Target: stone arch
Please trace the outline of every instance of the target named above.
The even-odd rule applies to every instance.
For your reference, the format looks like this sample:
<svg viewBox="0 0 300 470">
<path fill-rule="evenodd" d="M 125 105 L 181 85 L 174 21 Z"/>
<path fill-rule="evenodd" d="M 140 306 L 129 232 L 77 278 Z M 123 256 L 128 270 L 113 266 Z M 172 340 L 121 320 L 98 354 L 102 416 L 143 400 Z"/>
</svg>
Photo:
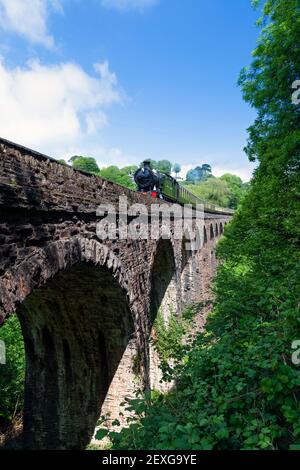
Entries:
<svg viewBox="0 0 300 470">
<path fill-rule="evenodd" d="M 177 283 L 178 275 L 173 244 L 169 239 L 161 239 L 158 242 L 154 255 L 151 273 L 150 313 L 150 320 L 153 324 L 160 308 L 164 319 L 167 322 L 171 313 L 178 314 L 179 312 L 177 291 L 178 289 Z"/>
<path fill-rule="evenodd" d="M 220 234 L 223 235 L 224 231 L 223 223 L 221 221 L 220 223 Z"/>
<path fill-rule="evenodd" d="M 35 249 L 34 256 L 30 254 L 21 261 L 16 267 L 14 266 L 7 270 L 0 282 L 1 297 L 0 300 L 0 325 L 11 312 L 15 311 L 18 307 L 32 291 L 42 286 L 59 272 L 64 270 L 72 266 L 77 263 L 90 261 L 96 265 L 101 266 L 105 266 L 110 269 L 122 288 L 129 292 L 129 283 L 126 273 L 115 254 L 104 245 L 95 240 L 90 240 L 83 238 L 74 238 L 51 242 L 45 248 Z"/>
<path fill-rule="evenodd" d="M 19 296 L 17 312 L 23 332 L 26 355 L 26 372 L 24 422 L 24 446 L 31 449 L 83 449 L 91 440 L 106 394 L 130 339 L 134 332 L 134 323 L 130 305 L 128 286 L 122 267 L 112 252 L 95 240 L 75 239 L 52 243 L 48 248 L 39 253 L 38 269 L 32 273 L 28 273 L 26 288 Z M 15 270 L 16 281 L 23 279 L 24 265 L 20 271 Z M 14 300 L 9 298 L 8 304 Z"/>
<path fill-rule="evenodd" d="M 215 231 L 216 237 L 220 236 L 219 235 L 219 230 L 218 225 L 216 222 Z"/>
<path fill-rule="evenodd" d="M 213 240 L 215 235 L 214 236 L 214 231 L 213 226 L 214 225 L 210 224 L 210 240 Z"/>
</svg>

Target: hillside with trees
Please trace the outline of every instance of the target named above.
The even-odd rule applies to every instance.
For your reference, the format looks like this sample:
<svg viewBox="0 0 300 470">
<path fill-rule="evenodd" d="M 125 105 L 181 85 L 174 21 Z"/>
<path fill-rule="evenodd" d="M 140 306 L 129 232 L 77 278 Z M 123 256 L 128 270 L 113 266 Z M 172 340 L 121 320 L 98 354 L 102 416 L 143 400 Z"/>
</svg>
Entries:
<svg viewBox="0 0 300 470">
<path fill-rule="evenodd" d="M 240 177 L 229 173 L 223 175 L 219 178 L 212 176 L 211 169 L 209 174 L 204 173 L 201 177 L 193 178 L 188 173 L 186 181 L 182 183 L 188 190 L 200 198 L 223 207 L 227 207 L 236 209 L 245 195 L 249 187 L 249 183 L 244 183 Z M 194 169 L 192 175 L 197 174 Z"/>
</svg>

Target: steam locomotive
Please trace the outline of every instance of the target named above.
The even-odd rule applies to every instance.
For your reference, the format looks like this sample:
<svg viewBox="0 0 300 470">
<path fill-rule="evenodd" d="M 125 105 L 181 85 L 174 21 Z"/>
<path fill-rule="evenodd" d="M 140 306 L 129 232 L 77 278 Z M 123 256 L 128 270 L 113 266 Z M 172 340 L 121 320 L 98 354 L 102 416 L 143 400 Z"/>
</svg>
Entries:
<svg viewBox="0 0 300 470">
<path fill-rule="evenodd" d="M 203 204 L 205 212 L 217 213 L 227 215 L 233 215 L 234 210 L 227 208 L 223 208 L 203 200 L 193 194 L 181 185 L 171 176 L 165 173 L 152 170 L 150 160 L 145 160 L 142 167 L 137 170 L 133 176 L 139 192 L 146 194 L 150 194 L 152 198 L 159 198 L 170 202 L 182 204 L 191 204 L 194 208 L 198 204 Z"/>
</svg>

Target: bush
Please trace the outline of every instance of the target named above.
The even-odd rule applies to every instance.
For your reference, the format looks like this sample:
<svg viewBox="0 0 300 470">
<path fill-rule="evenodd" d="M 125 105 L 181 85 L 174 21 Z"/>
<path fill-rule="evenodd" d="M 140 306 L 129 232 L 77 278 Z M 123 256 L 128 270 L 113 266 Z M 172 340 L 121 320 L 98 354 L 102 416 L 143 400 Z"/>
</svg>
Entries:
<svg viewBox="0 0 300 470">
<path fill-rule="evenodd" d="M 16 315 L 14 314 L 8 319 L 0 330 L 0 338 L 6 345 L 6 365 L 0 365 L 0 417 L 3 423 L 9 423 L 17 413 L 21 411 L 23 407 L 24 384 L 25 370 L 25 361 L 24 344 L 20 324 Z"/>
</svg>

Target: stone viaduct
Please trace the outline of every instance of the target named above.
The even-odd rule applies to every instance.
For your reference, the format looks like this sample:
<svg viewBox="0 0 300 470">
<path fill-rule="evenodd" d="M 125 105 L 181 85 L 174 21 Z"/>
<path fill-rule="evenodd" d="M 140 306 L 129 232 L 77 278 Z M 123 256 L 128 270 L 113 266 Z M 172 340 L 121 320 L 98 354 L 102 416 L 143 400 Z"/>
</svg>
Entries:
<svg viewBox="0 0 300 470">
<path fill-rule="evenodd" d="M 24 424 L 24 446 L 33 449 L 82 449 L 91 441 L 99 414 L 109 412 L 112 418 L 118 417 L 119 403 L 138 387 L 159 388 L 158 359 L 149 346 L 152 324 L 159 308 L 179 315 L 185 303 L 206 300 L 215 266 L 215 244 L 231 216 L 206 213 L 203 228 L 203 246 L 198 250 L 186 251 L 183 240 L 159 238 L 155 240 L 99 240 L 96 233 L 96 209 L 99 204 L 108 203 L 118 204 L 119 195 L 126 195 L 131 203 L 151 204 L 145 196 L 92 175 L 77 171 L 46 156 L 0 138 L 0 326 L 14 311 L 18 315 L 24 338 L 26 354 L 26 370 Z"/>
</svg>

